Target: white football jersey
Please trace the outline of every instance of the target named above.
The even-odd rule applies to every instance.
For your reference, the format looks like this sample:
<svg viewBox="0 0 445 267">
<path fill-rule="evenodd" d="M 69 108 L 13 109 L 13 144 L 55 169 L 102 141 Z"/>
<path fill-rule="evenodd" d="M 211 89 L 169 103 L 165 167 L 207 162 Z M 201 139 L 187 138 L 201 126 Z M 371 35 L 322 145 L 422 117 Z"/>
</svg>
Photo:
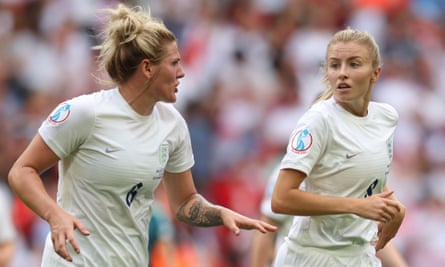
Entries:
<svg viewBox="0 0 445 267">
<path fill-rule="evenodd" d="M 54 251 L 50 236 L 47 239 L 43 257 L 42 266 L 48 267 L 57 266 L 101 266 L 148 266 L 148 227 L 152 211 L 153 193 L 162 178 L 165 171 L 176 173 L 190 169 L 194 163 L 189 133 L 185 121 L 172 104 L 157 103 L 149 116 L 143 116 L 135 112 L 115 88 L 77 97 L 60 104 L 43 123 L 39 129 L 39 133 L 47 144 L 60 157 L 57 202 L 66 211 L 80 220 L 91 234 L 85 237 L 76 231 L 76 238 L 79 243 L 81 252 L 78 256 L 68 244 L 74 263 L 69 263 L 58 256 Z"/>
<path fill-rule="evenodd" d="M 393 138 L 398 118 L 398 114 L 394 108 L 386 104 L 370 102 L 368 109 L 368 115 L 364 117 L 355 116 L 344 109 L 331 98 L 317 103 L 308 110 L 299 121 L 290 138 L 286 154 L 282 160 L 281 167 L 299 170 L 307 175 L 305 179 L 305 190 L 321 195 L 345 197 L 365 198 L 373 194 L 383 192 L 393 155 Z M 302 217 L 295 221 L 289 233 L 288 240 L 289 246 L 296 244 L 294 248 L 304 246 L 324 248 L 335 250 L 355 245 L 368 245 L 377 239 L 377 222 L 352 214 L 337 214 L 333 215 Z"/>
</svg>

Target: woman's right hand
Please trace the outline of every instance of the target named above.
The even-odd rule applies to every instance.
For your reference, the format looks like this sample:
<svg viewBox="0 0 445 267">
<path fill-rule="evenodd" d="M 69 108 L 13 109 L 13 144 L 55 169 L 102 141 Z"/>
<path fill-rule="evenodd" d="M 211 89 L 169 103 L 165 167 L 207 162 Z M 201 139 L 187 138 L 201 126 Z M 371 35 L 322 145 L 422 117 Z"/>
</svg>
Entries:
<svg viewBox="0 0 445 267">
<path fill-rule="evenodd" d="M 362 217 L 374 220 L 379 222 L 386 223 L 390 221 L 401 211 L 401 206 L 400 208 L 399 202 L 391 198 L 391 196 L 395 192 L 391 191 L 389 192 L 385 192 L 373 195 L 369 197 L 361 199 L 362 203 L 356 212 L 356 214 Z"/>
<path fill-rule="evenodd" d="M 80 252 L 80 248 L 75 237 L 74 232 L 76 229 L 82 234 L 86 236 L 90 234 L 89 232 L 82 224 L 78 219 L 59 208 L 57 211 L 55 211 L 48 215 L 48 222 L 50 226 L 51 238 L 55 252 L 67 261 L 72 262 L 72 257 L 69 253 L 67 247 L 69 243 L 77 254 L 81 253 Z"/>
</svg>

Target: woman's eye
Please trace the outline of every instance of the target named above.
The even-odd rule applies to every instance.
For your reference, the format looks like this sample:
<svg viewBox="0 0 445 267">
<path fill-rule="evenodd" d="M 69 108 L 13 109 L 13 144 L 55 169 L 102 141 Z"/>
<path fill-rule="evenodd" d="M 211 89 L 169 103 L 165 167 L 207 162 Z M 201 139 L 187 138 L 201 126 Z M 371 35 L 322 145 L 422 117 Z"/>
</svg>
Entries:
<svg viewBox="0 0 445 267">
<path fill-rule="evenodd" d="M 355 62 L 351 62 L 350 65 L 351 67 L 355 67 L 354 68 L 359 66 L 359 64 Z"/>
</svg>

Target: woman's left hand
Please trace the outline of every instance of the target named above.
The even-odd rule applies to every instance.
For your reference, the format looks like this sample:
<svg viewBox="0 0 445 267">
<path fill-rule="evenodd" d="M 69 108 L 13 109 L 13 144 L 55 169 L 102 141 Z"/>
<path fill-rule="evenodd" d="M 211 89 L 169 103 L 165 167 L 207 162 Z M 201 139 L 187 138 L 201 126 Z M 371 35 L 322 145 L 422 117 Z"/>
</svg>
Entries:
<svg viewBox="0 0 445 267">
<path fill-rule="evenodd" d="M 233 233 L 238 236 L 240 233 L 240 229 L 244 229 L 249 230 L 255 229 L 261 232 L 261 233 L 274 232 L 277 230 L 277 227 L 260 220 L 250 218 L 223 207 L 221 207 L 221 217 L 223 221 L 224 226 L 225 226 Z"/>
<path fill-rule="evenodd" d="M 395 236 L 401 225 L 404 217 L 405 215 L 405 208 L 400 202 L 401 208 L 401 209 L 397 216 L 388 222 L 384 223 L 379 223 L 378 226 L 378 240 L 376 246 L 376 251 L 378 251 L 386 246 L 387 243 Z"/>
</svg>

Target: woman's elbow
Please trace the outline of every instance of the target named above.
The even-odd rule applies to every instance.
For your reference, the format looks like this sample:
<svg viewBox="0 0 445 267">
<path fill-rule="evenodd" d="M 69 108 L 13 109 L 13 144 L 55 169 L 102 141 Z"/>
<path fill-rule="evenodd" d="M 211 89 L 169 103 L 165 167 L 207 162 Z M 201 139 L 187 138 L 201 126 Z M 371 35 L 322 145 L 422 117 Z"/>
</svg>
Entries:
<svg viewBox="0 0 445 267">
<path fill-rule="evenodd" d="M 276 196 L 272 196 L 271 203 L 271 208 L 274 213 L 284 213 L 285 209 L 284 203 L 280 198 Z"/>
<path fill-rule="evenodd" d="M 8 182 L 8 183 L 12 189 L 14 189 L 14 185 L 16 181 L 16 177 L 18 177 L 18 168 L 15 166 L 11 166 L 13 167 L 9 170 L 7 178 Z"/>
</svg>

